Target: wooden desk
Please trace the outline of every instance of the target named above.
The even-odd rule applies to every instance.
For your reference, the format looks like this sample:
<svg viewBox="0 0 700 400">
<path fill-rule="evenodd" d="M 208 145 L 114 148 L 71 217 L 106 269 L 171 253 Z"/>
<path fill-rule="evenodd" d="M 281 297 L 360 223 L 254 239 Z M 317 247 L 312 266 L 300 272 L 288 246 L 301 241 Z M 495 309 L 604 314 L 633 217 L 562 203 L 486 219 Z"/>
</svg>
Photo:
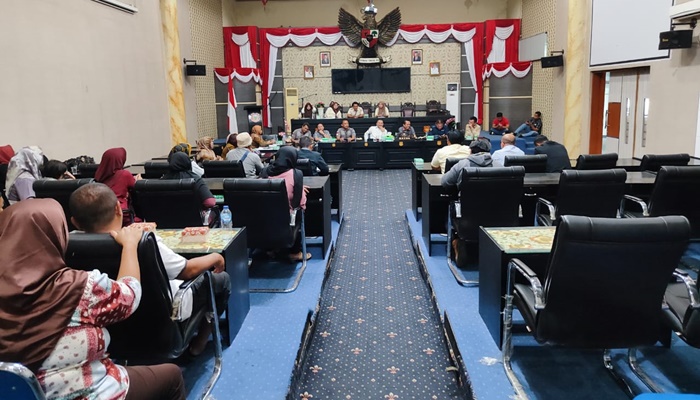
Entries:
<svg viewBox="0 0 700 400">
<path fill-rule="evenodd" d="M 503 319 L 501 313 L 505 305 L 503 297 L 505 293 L 507 276 L 507 265 L 512 258 L 518 258 L 525 262 L 543 281 L 546 265 L 554 238 L 556 227 L 485 228 L 481 227 L 479 234 L 479 313 L 497 346 L 501 348 Z"/>
<path fill-rule="evenodd" d="M 207 243 L 190 243 L 184 244 L 180 243 L 180 229 L 158 229 L 157 234 L 170 249 L 184 257 L 189 258 L 214 253 L 219 253 L 225 258 L 226 272 L 230 275 L 231 285 L 231 294 L 228 301 L 226 312 L 226 318 L 222 325 L 223 327 L 222 338 L 225 346 L 229 346 L 239 331 L 250 309 L 248 265 L 247 248 L 247 234 L 245 228 L 229 230 L 215 229 L 210 230 Z"/>
<path fill-rule="evenodd" d="M 424 173 L 431 174 L 441 173 L 437 170 L 433 170 L 429 161 L 418 164 L 412 161 L 411 176 L 412 200 L 412 210 L 417 221 L 418 219 L 418 208 L 422 206 L 422 189 L 423 175 Z"/>
<path fill-rule="evenodd" d="M 348 169 L 373 169 L 396 168 L 409 168 L 416 157 L 425 160 L 431 160 L 437 149 L 446 145 L 446 140 L 435 140 L 431 141 L 419 140 L 401 140 L 403 141 L 379 142 L 368 142 L 360 141 L 348 143 L 336 142 L 319 142 L 318 149 L 327 163 L 341 163 Z"/>
</svg>

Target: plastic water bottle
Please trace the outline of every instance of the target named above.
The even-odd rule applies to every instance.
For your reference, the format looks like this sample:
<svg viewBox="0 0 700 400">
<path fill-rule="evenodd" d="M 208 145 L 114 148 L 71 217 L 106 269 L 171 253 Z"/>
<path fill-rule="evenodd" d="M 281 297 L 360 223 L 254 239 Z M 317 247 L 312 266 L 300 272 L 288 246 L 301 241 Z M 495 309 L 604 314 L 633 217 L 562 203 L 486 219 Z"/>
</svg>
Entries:
<svg viewBox="0 0 700 400">
<path fill-rule="evenodd" d="M 232 214 L 230 210 L 229 209 L 228 205 L 224 205 L 223 211 L 222 211 L 220 216 L 221 224 L 222 229 L 228 230 L 232 229 Z"/>
</svg>

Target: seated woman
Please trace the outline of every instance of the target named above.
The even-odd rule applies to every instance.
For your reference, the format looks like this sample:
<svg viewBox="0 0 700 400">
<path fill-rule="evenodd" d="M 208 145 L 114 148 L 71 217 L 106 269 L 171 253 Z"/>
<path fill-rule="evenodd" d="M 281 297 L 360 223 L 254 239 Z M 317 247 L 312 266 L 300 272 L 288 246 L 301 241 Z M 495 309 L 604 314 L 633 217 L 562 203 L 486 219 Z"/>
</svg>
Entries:
<svg viewBox="0 0 700 400">
<path fill-rule="evenodd" d="M 140 270 L 136 250 L 143 232 L 132 227 L 110 233 L 122 247 L 121 262 L 117 282 L 96 270 L 89 272 L 70 269 L 65 263 L 64 256 L 67 248 L 68 232 L 62 207 L 54 199 L 33 199 L 10 207 L 0 215 L 0 276 L 6 277 L 0 281 L 0 323 L 3 333 L 0 337 L 0 360 L 21 363 L 33 371 L 49 399 L 185 399 L 185 387 L 180 369 L 172 364 L 130 367 L 115 365 L 108 356 L 109 336 L 104 326 L 126 319 L 135 311 L 141 299 Z"/>
<path fill-rule="evenodd" d="M 210 209 L 216 206 L 216 202 L 214 197 L 209 189 L 203 179 L 192 172 L 192 164 L 186 154 L 181 152 L 177 152 L 170 155 L 169 160 L 170 170 L 171 171 L 163 175 L 162 179 L 195 179 L 195 190 L 200 198 L 203 209 Z"/>
<path fill-rule="evenodd" d="M 340 104 L 332 100 L 328 108 L 325 113 L 324 117 L 327 119 L 341 119 L 343 118 L 341 109 Z"/>
<path fill-rule="evenodd" d="M 213 145 L 213 138 L 209 136 L 200 137 L 196 142 L 198 149 L 196 157 L 197 162 L 201 165 L 204 161 L 208 161 L 221 160 L 221 157 L 217 156 L 214 150 Z"/>
<path fill-rule="evenodd" d="M 188 143 L 180 143 L 172 148 L 168 156 L 168 163 L 172 154 L 177 152 L 181 152 L 185 154 L 189 157 L 191 157 L 191 145 Z M 191 160 L 192 168 L 192 172 L 201 177 L 204 175 L 204 170 L 195 160 Z"/>
<path fill-rule="evenodd" d="M 250 135 L 252 139 L 253 144 L 252 146 L 254 150 L 260 147 L 264 147 L 275 144 L 277 142 L 274 140 L 264 140 L 262 136 L 263 130 L 260 125 L 254 125 L 251 129 Z"/>
<path fill-rule="evenodd" d="M 309 102 L 307 102 L 299 114 L 298 118 L 303 119 L 309 119 L 315 117 L 316 113 L 316 108 Z"/>
<path fill-rule="evenodd" d="M 381 101 L 380 101 L 377 105 L 374 116 L 376 118 L 388 118 L 390 117 L 390 113 L 387 106 L 385 102 Z"/>
<path fill-rule="evenodd" d="M 289 203 L 290 213 L 299 207 L 304 211 L 306 208 L 306 195 L 308 188 L 303 185 L 303 174 L 301 170 L 296 169 L 298 152 L 293 146 L 282 146 L 277 153 L 275 161 L 263 170 L 260 175 L 261 178 L 278 179 L 284 179 L 285 181 Z M 289 250 L 289 260 L 293 262 L 300 261 L 304 258 L 302 250 L 300 233 L 297 236 L 293 245 Z M 311 258 L 311 253 L 305 255 L 307 260 Z"/>
<path fill-rule="evenodd" d="M 35 197 L 33 186 L 34 181 L 42 178 L 41 170 L 44 162 L 44 158 L 42 150 L 36 146 L 28 146 L 21 149 L 11 158 L 9 163 L 6 177 L 5 188 L 6 194 L 10 204 L 13 204 L 19 201 Z"/>
<path fill-rule="evenodd" d="M 106 185 L 114 192 L 118 199 L 122 210 L 131 210 L 130 203 L 130 192 L 134 187 L 136 181 L 141 179 L 140 174 L 135 177 L 128 171 L 123 168 L 127 158 L 127 154 L 125 148 L 112 148 L 105 151 L 102 156 L 99 166 L 95 174 L 95 181 Z M 132 215 L 134 214 L 130 211 L 124 213 L 123 225 L 126 226 L 132 222 L 132 217 L 134 222 L 141 221 Z"/>
<path fill-rule="evenodd" d="M 76 179 L 71 173 L 67 171 L 67 166 L 64 162 L 57 160 L 50 160 L 43 165 L 42 173 L 43 179 L 49 180 L 53 180 Z"/>
<path fill-rule="evenodd" d="M 222 150 L 221 157 L 225 160 L 228 153 L 228 152 L 236 148 L 237 147 L 237 143 L 236 136 L 237 138 L 237 133 L 230 133 L 227 137 L 226 144 Z"/>
</svg>

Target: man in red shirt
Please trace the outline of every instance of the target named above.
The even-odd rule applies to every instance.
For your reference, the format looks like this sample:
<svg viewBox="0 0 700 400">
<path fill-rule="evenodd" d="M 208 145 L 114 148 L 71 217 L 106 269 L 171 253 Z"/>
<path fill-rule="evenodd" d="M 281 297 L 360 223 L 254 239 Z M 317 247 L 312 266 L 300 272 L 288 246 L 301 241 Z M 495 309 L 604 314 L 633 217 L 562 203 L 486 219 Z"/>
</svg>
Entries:
<svg viewBox="0 0 700 400">
<path fill-rule="evenodd" d="M 502 112 L 498 112 L 495 118 L 492 123 L 491 134 L 498 135 L 502 135 L 508 132 L 510 125 L 508 119 L 503 116 Z"/>
</svg>

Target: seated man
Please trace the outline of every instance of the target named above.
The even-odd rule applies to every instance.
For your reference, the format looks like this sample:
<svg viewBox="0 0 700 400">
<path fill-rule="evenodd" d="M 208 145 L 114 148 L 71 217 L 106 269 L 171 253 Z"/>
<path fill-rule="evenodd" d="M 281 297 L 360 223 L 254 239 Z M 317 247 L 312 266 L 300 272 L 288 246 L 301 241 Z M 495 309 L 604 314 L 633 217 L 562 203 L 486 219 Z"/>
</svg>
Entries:
<svg viewBox="0 0 700 400">
<path fill-rule="evenodd" d="M 325 129 L 324 125 L 321 123 L 319 123 L 316 128 L 315 132 L 313 133 L 313 137 L 314 141 L 318 142 L 322 139 L 331 137 L 329 131 Z M 302 148 L 305 146 L 301 146 Z"/>
<path fill-rule="evenodd" d="M 536 111 L 532 117 L 528 119 L 525 123 L 521 125 L 515 130 L 514 135 L 522 137 L 529 137 L 538 135 L 541 131 L 542 125 L 541 115 L 540 111 Z"/>
<path fill-rule="evenodd" d="M 305 123 L 302 124 L 302 127 L 297 129 L 292 132 L 291 137 L 291 141 L 298 146 L 299 140 L 302 136 L 309 136 L 310 138 L 311 134 L 309 124 L 305 122 Z M 289 140 L 284 140 L 287 141 Z"/>
<path fill-rule="evenodd" d="M 509 132 L 510 125 L 508 119 L 504 117 L 502 112 L 498 112 L 495 119 L 492 121 L 492 125 L 490 133 L 496 135 L 502 135 Z"/>
<path fill-rule="evenodd" d="M 237 141 L 237 147 L 227 153 L 226 160 L 229 161 L 236 161 L 240 160 L 243 166 L 247 178 L 256 178 L 263 168 L 264 168 L 260 158 L 252 149 L 253 142 L 252 141 L 252 137 L 246 131 L 237 135 L 236 139 Z"/>
<path fill-rule="evenodd" d="M 473 116 L 469 118 L 468 123 L 465 128 L 465 132 L 464 137 L 466 139 L 474 139 L 478 138 L 481 134 L 481 126 L 477 122 L 477 116 Z"/>
<path fill-rule="evenodd" d="M 416 138 L 416 134 L 414 129 L 411 125 L 411 121 L 407 119 L 405 119 L 401 127 L 398 128 L 397 134 L 396 136 L 398 140 L 414 139 Z"/>
<path fill-rule="evenodd" d="M 441 119 L 438 119 L 435 123 L 431 128 L 431 129 L 428 133 L 428 135 L 439 137 L 446 136 L 449 131 L 449 130 Z"/>
<path fill-rule="evenodd" d="M 347 114 L 347 118 L 363 118 L 364 116 L 364 110 L 360 107 L 358 102 L 353 102 L 351 108 L 349 109 Z"/>
<path fill-rule="evenodd" d="M 69 200 L 69 206 L 72 214 L 71 221 L 77 227 L 88 233 L 107 233 L 120 230 L 122 225 L 122 210 L 115 194 L 108 186 L 100 183 L 89 183 L 74 191 Z M 187 259 L 175 253 L 169 248 L 156 236 L 160 253 L 169 278 L 172 293 L 176 293 L 184 280 L 191 280 L 207 270 L 213 269 L 212 282 L 216 303 L 217 310 L 220 314 L 225 310 L 231 290 L 230 276 L 224 271 L 225 263 L 223 257 L 219 254 L 214 253 L 203 256 Z M 192 339 L 189 349 L 190 354 L 195 356 L 201 353 L 205 347 L 212 329 L 205 317 L 196 337 Z M 190 302 L 193 311 L 208 306 L 207 290 L 204 286 L 198 285 L 192 288 L 192 292 L 183 299 L 184 303 Z"/>
<path fill-rule="evenodd" d="M 461 177 L 461 171 L 465 168 L 476 168 L 493 167 L 493 164 L 490 152 L 491 148 L 491 144 L 489 140 L 485 138 L 480 138 L 473 141 L 470 145 L 471 154 L 466 159 L 459 162 L 454 166 L 445 174 L 441 177 L 441 185 L 446 188 L 453 189 L 459 185 Z"/>
<path fill-rule="evenodd" d="M 321 154 L 313 150 L 315 143 L 310 138 L 306 137 L 302 137 L 300 140 L 300 149 L 298 153 L 298 159 L 308 159 L 311 165 L 312 165 L 313 175 L 318 175 L 325 176 L 329 174 L 329 168 L 327 164 L 323 158 L 322 158 Z"/>
<path fill-rule="evenodd" d="M 384 123 L 382 119 L 378 119 L 375 126 L 370 127 L 364 134 L 364 140 L 367 141 L 371 140 L 376 141 L 380 141 L 389 133 L 384 127 Z"/>
<path fill-rule="evenodd" d="M 351 142 L 355 141 L 356 137 L 356 133 L 354 129 L 349 127 L 349 122 L 347 119 L 343 119 L 341 123 L 341 127 L 337 130 L 336 135 L 336 140 L 343 142 Z"/>
<path fill-rule="evenodd" d="M 505 157 L 508 156 L 520 156 L 525 155 L 523 151 L 515 146 L 516 137 L 512 134 L 505 134 L 501 139 L 501 149 L 494 152 L 492 156 L 495 167 L 504 167 Z"/>
<path fill-rule="evenodd" d="M 553 141 L 549 141 L 547 137 L 543 135 L 539 135 L 534 142 L 535 146 L 536 146 L 534 150 L 535 154 L 547 154 L 547 161 L 546 172 L 560 172 L 565 169 L 570 169 L 571 165 L 567 149 L 562 145 Z"/>
<path fill-rule="evenodd" d="M 462 137 L 461 133 L 455 130 L 448 133 L 447 138 L 447 146 L 444 147 L 437 150 L 431 162 L 431 167 L 436 170 L 440 169 L 441 173 L 445 173 L 445 166 L 447 158 L 453 157 L 456 158 L 467 158 L 471 153 L 470 147 L 462 145 Z"/>
</svg>

